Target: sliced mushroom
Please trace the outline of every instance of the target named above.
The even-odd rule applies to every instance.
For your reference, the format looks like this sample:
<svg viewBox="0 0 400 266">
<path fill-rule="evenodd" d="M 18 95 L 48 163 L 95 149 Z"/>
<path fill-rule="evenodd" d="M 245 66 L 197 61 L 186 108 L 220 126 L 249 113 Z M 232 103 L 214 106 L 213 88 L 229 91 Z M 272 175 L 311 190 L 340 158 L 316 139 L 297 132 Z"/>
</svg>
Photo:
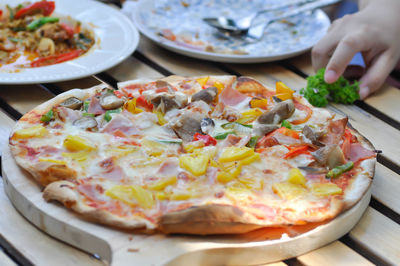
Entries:
<svg viewBox="0 0 400 266">
<path fill-rule="evenodd" d="M 259 117 L 257 121 L 262 124 L 277 124 L 283 121 L 283 120 L 291 117 L 295 110 L 294 103 L 290 100 L 286 101 L 285 101 L 277 103 L 272 109 L 264 113 Z"/>
<path fill-rule="evenodd" d="M 303 140 L 305 142 L 311 143 L 317 146 L 323 146 L 326 145 L 317 140 L 323 133 L 324 132 L 317 132 L 307 125 L 305 125 L 302 130 Z"/>
<path fill-rule="evenodd" d="M 274 124 L 255 124 L 253 127 L 253 133 L 258 136 L 264 136 L 264 135 L 269 133 L 279 128 L 279 126 Z"/>
<path fill-rule="evenodd" d="M 80 109 L 83 103 L 81 100 L 75 97 L 71 97 L 69 98 L 68 98 L 61 103 L 60 106 L 66 107 L 71 109 L 76 110 Z"/>
<path fill-rule="evenodd" d="M 210 118 L 205 118 L 203 119 L 202 119 L 200 124 L 201 128 L 201 130 L 204 134 L 208 134 L 214 130 L 215 125 L 214 121 Z"/>
<path fill-rule="evenodd" d="M 183 141 L 188 142 L 192 141 L 195 133 L 202 133 L 201 126 L 201 122 L 204 117 L 205 116 L 199 113 L 188 113 L 183 115 L 171 126 L 176 133 Z"/>
<path fill-rule="evenodd" d="M 100 104 L 103 109 L 109 110 L 118 108 L 124 105 L 124 100 L 120 98 L 119 98 L 112 93 L 106 93 L 100 97 Z"/>
<path fill-rule="evenodd" d="M 191 102 L 203 100 L 205 102 L 209 104 L 210 103 L 215 99 L 218 94 L 218 89 L 215 87 L 209 87 L 205 89 L 198 92 L 193 95 L 192 94 Z"/>
<path fill-rule="evenodd" d="M 279 98 L 275 96 L 272 96 L 273 101 L 276 103 L 282 102 L 283 101 Z"/>
<path fill-rule="evenodd" d="M 172 109 L 177 108 L 179 108 L 179 106 L 175 99 L 173 95 L 161 94 L 151 100 L 151 102 L 155 107 L 156 105 L 157 110 L 159 110 L 163 113 L 165 113 Z"/>
<path fill-rule="evenodd" d="M 311 153 L 314 158 L 322 165 L 324 166 L 328 166 L 329 169 L 331 169 L 344 163 L 345 163 L 345 158 L 343 153 L 339 145 L 335 144 L 333 145 L 328 145 L 319 149 L 316 151 Z"/>
<path fill-rule="evenodd" d="M 169 92 L 173 92 L 172 86 L 167 82 L 162 80 L 157 80 L 156 82 L 156 86 L 158 89 L 163 88 L 167 88 Z"/>
<path fill-rule="evenodd" d="M 90 129 L 94 128 L 98 126 L 98 124 L 95 118 L 91 116 L 84 116 L 78 119 L 73 122 L 73 125 L 81 129 Z"/>
</svg>

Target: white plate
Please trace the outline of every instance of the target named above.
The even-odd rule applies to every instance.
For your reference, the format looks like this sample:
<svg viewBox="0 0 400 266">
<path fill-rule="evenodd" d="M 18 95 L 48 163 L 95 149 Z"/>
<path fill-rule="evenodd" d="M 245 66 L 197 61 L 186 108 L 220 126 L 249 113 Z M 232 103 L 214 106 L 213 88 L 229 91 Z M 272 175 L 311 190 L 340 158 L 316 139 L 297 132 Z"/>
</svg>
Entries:
<svg viewBox="0 0 400 266">
<path fill-rule="evenodd" d="M 36 68 L 28 68 L 15 73 L 8 73 L 0 70 L 0 84 L 23 84 L 55 82 L 80 78 L 101 72 L 116 65 L 130 55 L 137 47 L 139 40 L 139 36 L 138 32 L 132 23 L 127 17 L 117 10 L 101 3 L 89 0 L 55 0 L 56 4 L 55 14 L 68 15 L 93 29 L 96 39 L 96 44 L 84 55 L 76 59 L 62 63 L 54 65 Z M 27 0 L 7 0 L 0 3 L 7 4 L 14 6 Z"/>
<path fill-rule="evenodd" d="M 132 18 L 140 32 L 158 44 L 168 49 L 181 54 L 197 58 L 220 62 L 245 63 L 265 62 L 279 60 L 297 55 L 308 50 L 324 36 L 330 25 L 330 21 L 326 14 L 320 10 L 310 13 L 301 14 L 287 20 L 296 25 L 292 26 L 287 23 L 273 23 L 266 27 L 264 38 L 256 44 L 243 44 L 243 42 L 217 39 L 215 35 L 216 30 L 201 21 L 203 17 L 228 16 L 244 16 L 252 12 L 266 7 L 267 3 L 263 0 L 206 0 L 202 1 L 196 0 L 158 0 L 140 0 L 132 14 Z M 170 29 L 176 34 L 185 34 L 189 36 L 199 35 L 199 39 L 207 41 L 215 47 L 219 46 L 223 49 L 228 48 L 232 51 L 245 50 L 248 54 L 236 54 L 220 52 L 210 52 L 185 44 L 178 44 L 174 41 L 167 40 L 158 34 L 163 29 Z M 267 5 L 274 6 L 283 4 L 283 0 L 270 0 Z M 293 3 L 297 0 L 285 0 Z"/>
</svg>

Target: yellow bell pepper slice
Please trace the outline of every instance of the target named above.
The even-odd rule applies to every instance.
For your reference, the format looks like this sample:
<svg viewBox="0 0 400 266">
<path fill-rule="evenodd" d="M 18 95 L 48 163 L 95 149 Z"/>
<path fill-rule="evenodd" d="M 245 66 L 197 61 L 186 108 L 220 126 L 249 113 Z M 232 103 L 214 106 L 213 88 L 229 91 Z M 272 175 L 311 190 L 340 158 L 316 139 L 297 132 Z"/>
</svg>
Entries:
<svg viewBox="0 0 400 266">
<path fill-rule="evenodd" d="M 298 168 L 291 168 L 289 172 L 287 181 L 293 184 L 298 184 L 304 186 L 305 186 L 307 181 L 305 177 Z"/>
<path fill-rule="evenodd" d="M 226 86 L 220 82 L 216 81 L 215 83 L 214 81 L 213 87 L 216 87 L 218 90 L 218 94 L 220 94 L 224 88 Z"/>
<path fill-rule="evenodd" d="M 242 117 L 237 120 L 236 121 L 236 122 L 244 124 L 251 122 L 255 120 L 263 113 L 260 109 L 256 108 L 253 108 L 251 109 L 241 113 Z"/>
<path fill-rule="evenodd" d="M 275 97 L 276 97 L 283 101 L 290 99 L 294 98 L 293 97 L 293 95 L 289 93 L 279 93 L 281 94 L 276 94 Z"/>
<path fill-rule="evenodd" d="M 315 183 L 311 185 L 311 191 L 314 195 L 319 196 L 326 196 L 342 194 L 342 189 L 335 184 L 333 183 Z"/>
<path fill-rule="evenodd" d="M 73 152 L 80 151 L 87 151 L 94 150 L 95 148 L 89 141 L 79 136 L 73 135 L 68 135 L 64 140 L 64 147 Z"/>
<path fill-rule="evenodd" d="M 161 126 L 169 122 L 164 118 L 164 114 L 162 112 L 155 110 L 152 112 L 157 115 L 158 121 L 158 122 Z"/>
<path fill-rule="evenodd" d="M 134 114 L 140 113 L 144 111 L 141 109 L 136 107 L 136 99 L 134 98 L 132 99 L 131 99 L 125 102 L 123 108 L 128 111 Z"/>
<path fill-rule="evenodd" d="M 177 177 L 175 176 L 170 177 L 165 179 L 164 178 L 148 186 L 149 189 L 154 190 L 164 190 L 167 186 L 175 184 L 177 181 Z"/>
<path fill-rule="evenodd" d="M 206 155 L 197 154 L 195 155 L 183 155 L 179 157 L 179 160 L 180 166 L 190 172 L 194 175 L 199 176 L 205 174 L 206 170 L 207 170 L 208 162 L 210 157 Z"/>
<path fill-rule="evenodd" d="M 218 162 L 229 162 L 241 160 L 253 155 L 254 154 L 254 150 L 252 148 L 244 147 L 236 147 L 232 146 L 234 147 L 226 147 L 223 151 L 218 160 Z"/>
<path fill-rule="evenodd" d="M 296 184 L 285 182 L 281 182 L 283 183 L 276 183 L 272 185 L 272 188 L 273 192 L 277 194 L 280 198 L 290 200 L 300 197 L 306 194 L 307 190 L 302 186 L 298 184 Z"/>
<path fill-rule="evenodd" d="M 138 205 L 143 208 L 148 209 L 152 208 L 155 202 L 154 198 L 152 193 L 137 185 L 116 185 L 106 191 L 105 195 L 114 199 L 119 200 L 127 204 L 132 205 Z"/>
<path fill-rule="evenodd" d="M 31 138 L 37 138 L 44 137 L 48 132 L 46 128 L 41 125 L 35 125 L 37 126 L 33 126 L 33 127 L 16 130 L 14 133 L 14 138 L 22 139 Z"/>
<path fill-rule="evenodd" d="M 277 82 L 276 83 L 276 94 L 286 93 L 293 94 L 295 91 L 291 89 L 285 84 L 281 81 Z"/>
<path fill-rule="evenodd" d="M 250 101 L 250 107 L 252 108 L 256 108 L 267 109 L 268 105 L 268 100 L 266 99 L 259 99 L 255 98 Z"/>
<path fill-rule="evenodd" d="M 208 75 L 207 77 L 204 77 L 196 79 L 196 80 L 202 87 L 206 85 L 209 79 Z"/>
</svg>

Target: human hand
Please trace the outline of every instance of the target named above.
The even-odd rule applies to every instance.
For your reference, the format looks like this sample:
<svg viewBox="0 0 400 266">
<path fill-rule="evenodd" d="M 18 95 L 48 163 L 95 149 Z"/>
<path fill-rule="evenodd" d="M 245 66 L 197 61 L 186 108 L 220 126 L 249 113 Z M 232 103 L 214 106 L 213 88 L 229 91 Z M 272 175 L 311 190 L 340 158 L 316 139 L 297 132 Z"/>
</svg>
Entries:
<svg viewBox="0 0 400 266">
<path fill-rule="evenodd" d="M 326 36 L 317 43 L 312 50 L 312 63 L 315 70 L 326 66 L 326 70 L 324 78 L 327 83 L 333 83 L 343 74 L 347 66 L 356 53 L 361 52 L 367 68 L 365 73 L 360 80 L 360 97 L 363 99 L 376 90 L 381 86 L 400 58 L 400 15 L 400 1 L 396 0 L 372 0 L 364 2 L 361 10 L 354 14 L 345 16 L 333 22 Z"/>
</svg>

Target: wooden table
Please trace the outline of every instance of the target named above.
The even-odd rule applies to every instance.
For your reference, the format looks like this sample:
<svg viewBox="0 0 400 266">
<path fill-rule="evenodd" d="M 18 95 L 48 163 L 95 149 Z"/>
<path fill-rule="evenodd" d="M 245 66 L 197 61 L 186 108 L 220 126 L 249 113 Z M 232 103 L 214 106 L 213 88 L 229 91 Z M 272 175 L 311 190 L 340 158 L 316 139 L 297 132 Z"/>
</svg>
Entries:
<svg viewBox="0 0 400 266">
<path fill-rule="evenodd" d="M 336 104 L 329 106 L 331 110 L 348 115 L 350 123 L 372 142 L 378 150 L 384 151 L 379 155 L 372 191 L 373 195 L 370 204 L 361 220 L 351 232 L 338 240 L 322 248 L 292 259 L 276 263 L 276 265 L 363 265 L 376 264 L 381 265 L 400 264 L 400 102 L 400 90 L 386 85 L 379 93 L 353 105 L 340 105 Z M 173 74 L 186 75 L 231 74 L 252 76 L 273 89 L 276 81 L 282 81 L 292 88 L 297 90 L 305 86 L 307 75 L 313 74 L 310 62 L 310 55 L 306 54 L 286 61 L 271 63 L 242 65 L 215 63 L 192 59 L 164 50 L 143 37 L 138 50 L 119 65 L 106 72 L 82 79 L 51 84 L 24 85 L 18 86 L 0 85 L 0 148 L 7 144 L 9 133 L 15 121 L 32 108 L 62 92 L 74 88 L 86 88 L 104 82 L 116 88 L 117 82 L 145 77 L 160 77 Z M 22 217 L 13 207 L 4 193 L 2 180 L 0 177 L 0 265 L 14 265 L 18 264 L 29 265 L 99 265 L 103 263 L 93 256 L 65 244 L 43 233 Z"/>
</svg>

